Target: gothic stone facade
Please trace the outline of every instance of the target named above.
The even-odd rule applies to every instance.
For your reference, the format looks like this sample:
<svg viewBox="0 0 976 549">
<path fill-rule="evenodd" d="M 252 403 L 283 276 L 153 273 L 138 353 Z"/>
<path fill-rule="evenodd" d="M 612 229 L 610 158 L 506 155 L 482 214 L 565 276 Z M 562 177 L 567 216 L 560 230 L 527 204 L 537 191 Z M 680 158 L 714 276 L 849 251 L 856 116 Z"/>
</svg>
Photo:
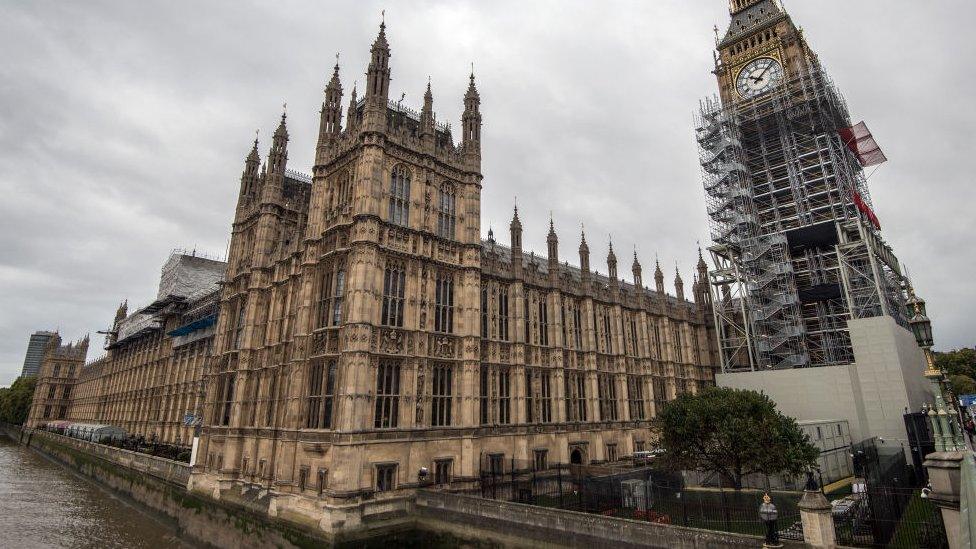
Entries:
<svg viewBox="0 0 976 549">
<path fill-rule="evenodd" d="M 84 363 L 89 343 L 87 336 L 79 342 L 63 345 L 60 335 L 55 333 L 46 344 L 38 373 L 38 377 L 26 425 L 31 429 L 53 421 L 68 419 L 68 410 L 74 398 L 73 392 L 75 383 Z"/>
<path fill-rule="evenodd" d="M 190 488 L 213 494 L 252 487 L 271 491 L 270 509 L 308 515 L 327 530 L 357 523 L 357 505 L 365 499 L 393 497 L 421 483 L 420 469 L 429 470 L 428 482 L 459 487 L 476 478 L 480 469 L 512 463 L 597 462 L 617 460 L 650 443 L 649 421 L 662 401 L 713 383 L 714 357 L 703 262 L 694 287 L 697 304 L 685 301 L 680 276 L 676 281 L 677 298 L 666 296 L 659 268 L 654 291 L 644 289 L 635 257 L 636 286 L 619 281 L 611 248 L 609 278 L 591 274 L 585 238 L 580 250 L 581 269 L 559 264 L 554 229 L 546 262 L 522 253 L 519 216 L 513 218 L 510 248 L 481 240 L 481 113 L 473 73 L 464 100 L 460 144 L 455 145 L 450 127 L 435 120 L 430 85 L 419 114 L 389 100 L 390 52 L 383 26 L 372 47 L 364 98 L 352 92 L 343 128 L 338 65 L 325 91 L 311 184 L 288 179 L 286 116 L 274 133 L 266 164 L 261 168 L 256 141 L 245 162 L 212 356 L 206 374 L 205 422 Z"/>
</svg>

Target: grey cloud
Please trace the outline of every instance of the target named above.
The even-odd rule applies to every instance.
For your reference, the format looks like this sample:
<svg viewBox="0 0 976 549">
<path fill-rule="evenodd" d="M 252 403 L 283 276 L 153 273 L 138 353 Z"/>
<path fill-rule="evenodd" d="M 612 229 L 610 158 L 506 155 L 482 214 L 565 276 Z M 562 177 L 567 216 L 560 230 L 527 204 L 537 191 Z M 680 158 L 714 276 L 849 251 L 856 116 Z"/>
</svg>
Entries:
<svg viewBox="0 0 976 549">
<path fill-rule="evenodd" d="M 173 247 L 193 247 L 221 255 L 226 245 L 241 166 L 255 128 L 261 128 L 263 150 L 284 102 L 288 102 L 291 168 L 309 171 L 318 121 L 317 112 L 336 51 L 341 51 L 341 74 L 347 97 L 357 79 L 361 85 L 381 9 L 386 8 L 393 72 L 392 95 L 418 106 L 429 75 L 439 119 L 457 126 L 470 63 L 474 61 L 484 110 L 484 180 L 482 227 L 504 242 L 516 194 L 525 230 L 525 246 L 543 254 L 550 209 L 559 232 L 561 258 L 576 262 L 580 223 L 585 224 L 595 267 L 603 272 L 609 234 L 620 257 L 636 247 L 646 270 L 657 255 L 668 272 L 677 260 L 687 284 L 696 258 L 695 240 L 707 241 L 707 227 L 691 118 L 700 98 L 714 93 L 712 25 L 728 21 L 723 0 L 469 2 L 130 2 L 6 2 L 0 9 L 0 259 L 0 383 L 18 375 L 30 331 L 58 327 L 70 339 L 106 327 L 120 299 L 143 305 L 153 297 L 161 265 Z M 976 268 L 972 247 L 974 190 L 969 169 L 974 114 L 969 104 L 974 78 L 968 66 L 976 48 L 968 37 L 976 6 L 964 0 L 910 1 L 791 0 L 787 4 L 849 100 L 854 116 L 867 121 L 891 160 L 870 177 L 871 192 L 888 241 L 909 266 L 920 292 L 929 300 L 940 348 L 974 344 L 967 313 L 976 303 L 967 278 Z"/>
</svg>

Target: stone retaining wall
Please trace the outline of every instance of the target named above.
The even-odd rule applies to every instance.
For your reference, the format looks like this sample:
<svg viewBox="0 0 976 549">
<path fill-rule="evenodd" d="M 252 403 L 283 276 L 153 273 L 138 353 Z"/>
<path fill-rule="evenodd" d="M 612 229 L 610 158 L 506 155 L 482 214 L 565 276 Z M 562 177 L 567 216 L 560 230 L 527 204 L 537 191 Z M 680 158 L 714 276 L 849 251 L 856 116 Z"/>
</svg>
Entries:
<svg viewBox="0 0 976 549">
<path fill-rule="evenodd" d="M 759 537 L 653 523 L 487 499 L 471 496 L 430 491 L 420 491 L 416 496 L 415 509 L 421 527 L 436 530 L 447 530 L 463 538 L 469 537 L 490 539 L 495 535 L 507 533 L 512 539 L 498 538 L 502 545 L 532 547 L 588 547 L 611 546 L 617 548 L 674 548 L 701 549 L 762 546 L 763 539 Z M 803 547 L 802 543 L 788 546 Z"/>
</svg>

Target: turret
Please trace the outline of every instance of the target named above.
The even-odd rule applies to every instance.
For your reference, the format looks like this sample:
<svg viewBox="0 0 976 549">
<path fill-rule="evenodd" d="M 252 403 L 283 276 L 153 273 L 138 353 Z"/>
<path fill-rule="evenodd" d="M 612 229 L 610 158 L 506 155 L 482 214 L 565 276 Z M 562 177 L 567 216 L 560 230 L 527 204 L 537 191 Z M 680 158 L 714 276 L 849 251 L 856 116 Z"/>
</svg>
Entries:
<svg viewBox="0 0 976 549">
<path fill-rule="evenodd" d="M 351 94 L 350 102 L 347 111 L 347 121 L 346 126 L 347 130 L 351 130 L 356 127 L 357 105 L 358 101 L 356 85 L 354 84 Z"/>
<path fill-rule="evenodd" d="M 259 178 L 260 158 L 258 150 L 258 140 L 256 136 L 251 150 L 245 159 L 241 180 L 240 191 L 238 203 L 239 208 L 255 199 L 259 194 Z"/>
<path fill-rule="evenodd" d="M 558 238 L 554 229 L 554 223 L 552 217 L 550 217 L 550 229 L 547 237 L 548 259 L 549 268 L 550 272 L 554 272 L 559 267 L 558 250 Z"/>
<path fill-rule="evenodd" d="M 637 256 L 637 251 L 635 246 L 632 268 L 633 278 L 633 282 L 639 293 L 640 294 L 643 288 L 642 275 L 642 269 Z"/>
<path fill-rule="evenodd" d="M 382 107 L 385 115 L 385 111 L 388 99 L 390 78 L 390 69 L 389 65 L 390 49 L 385 34 L 385 20 L 381 23 L 379 33 L 371 48 L 371 60 L 367 72 L 367 87 L 365 96 L 368 103 Z"/>
<path fill-rule="evenodd" d="M 654 275 L 655 281 L 655 288 L 658 294 L 665 294 L 664 282 L 664 278 L 663 273 L 660 267 L 659 261 L 656 258 L 655 265 L 655 271 Z"/>
<path fill-rule="evenodd" d="M 513 273 L 521 273 L 523 256 L 522 251 L 522 225 L 518 216 L 517 206 L 515 206 L 512 220 L 510 226 L 511 258 Z"/>
<path fill-rule="evenodd" d="M 589 249 L 585 239 L 585 231 L 581 231 L 581 243 L 579 249 L 581 276 L 584 280 L 588 279 L 590 274 L 589 253 Z"/>
<path fill-rule="evenodd" d="M 284 184 L 283 180 L 287 162 L 287 145 L 289 138 L 286 126 L 286 113 L 283 112 L 280 122 L 273 135 L 271 147 L 265 167 L 266 173 L 262 173 L 262 181 L 263 187 L 261 197 L 261 203 L 275 202 L 281 195 Z"/>
<path fill-rule="evenodd" d="M 435 131 L 435 122 L 433 108 L 433 99 L 430 80 L 428 80 L 427 88 L 424 94 L 424 104 L 420 116 L 420 135 L 425 144 L 433 144 Z"/>
<path fill-rule="evenodd" d="M 683 301 L 685 299 L 684 294 L 684 284 L 676 264 L 676 276 L 674 281 L 675 287 L 676 295 L 678 299 Z"/>
<path fill-rule="evenodd" d="M 703 257 L 701 248 L 699 246 L 699 259 L 697 265 L 697 274 L 694 291 L 694 298 L 696 303 L 703 306 L 709 305 L 711 301 L 710 287 L 708 275 L 708 268 Z"/>
<path fill-rule="evenodd" d="M 464 156 L 469 165 L 480 170 L 481 155 L 480 138 L 482 119 L 480 112 L 480 97 L 475 85 L 475 77 L 472 69 L 469 82 L 469 86 L 464 97 L 464 111 L 462 117 L 462 137 L 461 144 Z"/>
<path fill-rule="evenodd" d="M 326 148 L 333 144 L 340 134 L 341 128 L 342 111 L 341 107 L 342 89 L 339 74 L 338 54 L 332 77 L 324 90 L 325 96 L 320 115 L 320 129 L 317 147 L 319 154 L 323 153 Z"/>
<path fill-rule="evenodd" d="M 609 250 L 607 258 L 608 272 L 609 278 L 613 284 L 617 281 L 617 261 L 612 245 L 612 240 L 609 241 Z"/>
</svg>

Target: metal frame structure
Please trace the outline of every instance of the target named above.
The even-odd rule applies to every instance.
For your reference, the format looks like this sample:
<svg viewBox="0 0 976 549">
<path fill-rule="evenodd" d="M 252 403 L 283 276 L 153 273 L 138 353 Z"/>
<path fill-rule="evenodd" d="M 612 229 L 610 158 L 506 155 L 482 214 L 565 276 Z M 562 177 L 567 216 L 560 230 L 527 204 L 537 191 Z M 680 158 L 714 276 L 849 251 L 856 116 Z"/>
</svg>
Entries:
<svg viewBox="0 0 976 549">
<path fill-rule="evenodd" d="M 813 65 L 771 92 L 751 100 L 741 100 L 724 105 L 716 99 L 704 100 L 695 122 L 713 245 L 710 249 L 716 268 L 710 273 L 717 336 L 723 371 L 791 368 L 852 363 L 853 357 L 847 323 L 849 319 L 888 315 L 906 327 L 904 280 L 896 257 L 880 237 L 879 230 L 863 210 L 870 207 L 870 197 L 860 163 L 838 132 L 851 125 L 845 102 L 821 68 Z"/>
</svg>

